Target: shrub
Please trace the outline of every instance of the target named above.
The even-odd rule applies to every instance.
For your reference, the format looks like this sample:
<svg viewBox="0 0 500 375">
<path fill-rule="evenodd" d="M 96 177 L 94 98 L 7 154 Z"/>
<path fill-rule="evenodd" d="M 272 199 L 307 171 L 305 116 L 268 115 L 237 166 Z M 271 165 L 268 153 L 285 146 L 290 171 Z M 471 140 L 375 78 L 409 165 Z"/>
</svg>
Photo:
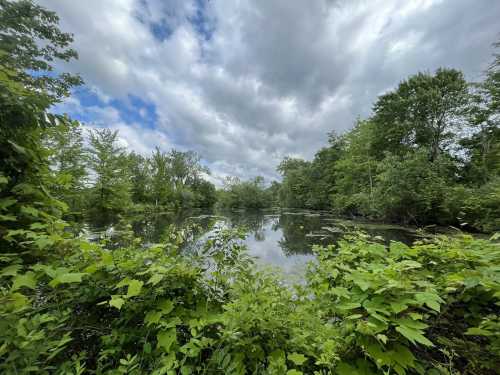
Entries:
<svg viewBox="0 0 500 375">
<path fill-rule="evenodd" d="M 179 247 L 184 235 L 172 232 L 165 244 L 141 248 L 138 240 L 131 240 L 125 247 L 110 251 L 101 245 L 68 238 L 57 244 L 61 255 L 48 263 L 29 266 L 14 262 L 1 268 L 0 341 L 0 370 L 5 373 L 177 374 L 375 374 L 436 373 L 490 374 L 500 359 L 498 306 L 500 297 L 500 246 L 493 241 L 476 240 L 468 236 L 453 238 L 442 237 L 410 247 L 394 242 L 387 247 L 361 235 L 344 239 L 337 246 L 315 247 L 319 262 L 310 265 L 306 283 L 292 287 L 284 283 L 275 273 L 256 270 L 240 241 L 241 233 L 223 230 L 208 241 L 203 251 L 193 255 L 180 254 Z"/>
</svg>

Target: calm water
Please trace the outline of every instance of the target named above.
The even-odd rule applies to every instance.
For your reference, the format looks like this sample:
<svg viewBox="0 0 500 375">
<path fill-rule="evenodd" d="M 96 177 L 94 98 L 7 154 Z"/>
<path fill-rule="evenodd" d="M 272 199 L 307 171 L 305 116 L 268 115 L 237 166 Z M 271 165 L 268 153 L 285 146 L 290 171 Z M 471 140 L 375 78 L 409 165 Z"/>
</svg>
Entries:
<svg viewBox="0 0 500 375">
<path fill-rule="evenodd" d="M 375 236 L 380 236 L 387 242 L 393 240 L 410 243 L 418 238 L 414 229 L 406 227 L 368 223 L 338 219 L 327 212 L 300 210 L 290 210 L 268 211 L 258 211 L 204 212 L 196 211 L 177 213 L 166 212 L 158 214 L 136 215 L 121 221 L 130 223 L 135 234 L 143 239 L 147 243 L 159 243 L 167 234 L 171 225 L 181 228 L 189 225 L 194 226 L 194 235 L 189 246 L 199 246 L 219 227 L 245 227 L 249 233 L 245 241 L 250 255 L 255 256 L 260 265 L 276 267 L 289 277 L 302 277 L 307 262 L 314 259 L 311 249 L 314 244 L 321 244 L 325 245 L 335 243 L 346 233 L 356 230 L 361 230 Z M 87 233 L 89 237 L 99 237 L 106 233 L 111 235 L 120 231 L 120 224 L 93 223 L 87 224 Z"/>
</svg>

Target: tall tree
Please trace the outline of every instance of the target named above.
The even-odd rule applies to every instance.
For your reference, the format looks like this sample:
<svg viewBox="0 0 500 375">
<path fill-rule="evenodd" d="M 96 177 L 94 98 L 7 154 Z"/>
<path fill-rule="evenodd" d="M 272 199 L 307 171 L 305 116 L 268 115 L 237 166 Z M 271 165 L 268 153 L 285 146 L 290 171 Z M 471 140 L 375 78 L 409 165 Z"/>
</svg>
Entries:
<svg viewBox="0 0 500 375">
<path fill-rule="evenodd" d="M 483 184 L 493 177 L 500 175 L 500 55 L 496 55 L 495 60 L 487 71 L 484 81 L 472 85 L 473 89 L 472 96 L 471 105 L 468 112 L 470 122 L 473 127 L 474 134 L 461 140 L 461 145 L 465 148 L 468 160 L 466 166 L 467 178 L 469 182 L 477 185 Z M 500 42 L 495 45 L 500 48 Z"/>
<path fill-rule="evenodd" d="M 195 152 L 191 151 L 184 152 L 173 149 L 169 154 L 170 160 L 172 181 L 176 190 L 180 190 L 186 186 L 192 184 L 197 180 L 200 179 L 203 172 L 207 173 L 208 170 L 200 164 L 201 157 Z"/>
<path fill-rule="evenodd" d="M 372 146 L 374 125 L 372 121 L 368 120 L 358 120 L 353 129 L 342 137 L 339 141 L 340 145 L 343 149 L 341 155 L 335 164 L 334 169 L 334 178 L 335 184 L 332 188 L 332 207 L 335 211 L 345 213 L 356 215 L 360 214 L 369 216 L 373 213 L 374 205 L 374 199 L 373 195 L 376 176 L 377 162 L 373 154 Z"/>
<path fill-rule="evenodd" d="M 81 84 L 82 80 L 79 76 L 66 73 L 54 73 L 52 64 L 54 60 L 68 61 L 77 57 L 77 52 L 69 47 L 73 39 L 72 35 L 61 31 L 58 26 L 59 19 L 56 13 L 35 4 L 30 0 L 11 1 L 7 0 L 0 0 L 0 51 L 0 63 L 4 77 L 20 83 L 24 88 L 36 91 L 41 100 L 58 101 L 62 98 L 69 95 L 69 91 L 73 86 Z"/>
<path fill-rule="evenodd" d="M 107 217 L 118 212 L 124 211 L 131 203 L 130 193 L 131 185 L 127 167 L 127 158 L 123 147 L 118 145 L 118 133 L 109 129 L 99 129 L 90 131 L 89 136 L 90 146 L 89 153 L 90 165 L 95 175 L 95 183 L 93 189 L 91 202 L 92 202 L 91 210 L 95 213 Z"/>
<path fill-rule="evenodd" d="M 173 205 L 173 191 L 170 161 L 169 155 L 161 151 L 157 146 L 150 159 L 151 171 L 152 176 L 151 179 L 151 191 L 153 203 L 155 206 L 164 205 Z"/>
<path fill-rule="evenodd" d="M 280 164 L 277 169 L 279 173 L 283 176 L 283 182 L 282 182 L 279 195 L 281 204 L 286 207 L 291 207 L 295 208 L 300 207 L 307 207 L 307 203 L 312 182 L 310 176 L 311 163 L 301 159 L 286 157 Z"/>
<path fill-rule="evenodd" d="M 150 161 L 143 156 L 132 151 L 128 156 L 128 167 L 131 180 L 131 189 L 132 199 L 134 203 L 148 203 L 151 198 L 151 174 Z"/>
<path fill-rule="evenodd" d="M 63 99 L 68 93 L 71 87 L 82 82 L 79 77 L 53 71 L 52 64 L 55 60 L 67 61 L 77 56 L 75 51 L 69 47 L 73 37 L 59 30 L 57 15 L 27 0 L 14 1 L 0 0 L 0 161 L 0 251 L 9 253 L 22 251 L 27 246 L 31 250 L 22 254 L 42 256 L 46 254 L 46 248 L 52 241 L 26 241 L 22 234 L 34 236 L 33 231 L 46 233 L 48 228 L 57 229 L 55 224 L 63 206 L 50 196 L 46 187 L 52 182 L 48 167 L 47 152 L 43 146 L 42 137 L 44 129 L 55 125 L 57 121 L 65 122 L 65 117 L 48 114 L 51 105 Z M 11 230 L 33 228 L 13 236 Z"/>
<path fill-rule="evenodd" d="M 439 68 L 434 75 L 426 73 L 419 73 L 400 83 L 397 89 L 381 96 L 375 104 L 374 109 L 375 137 L 373 145 L 380 158 L 385 150 L 402 154 L 417 147 L 426 147 L 429 151 L 429 157 L 431 161 L 436 159 L 440 152 L 447 148 L 454 139 L 454 135 L 465 125 L 464 114 L 465 107 L 468 102 L 468 86 L 461 72 L 453 69 Z"/>
<path fill-rule="evenodd" d="M 82 128 L 79 122 L 68 119 L 64 122 L 60 122 L 56 125 L 47 129 L 45 135 L 45 143 L 50 151 L 49 159 L 51 170 L 55 178 L 54 184 L 50 188 L 57 198 L 69 205 L 71 212 L 80 211 L 83 209 L 84 195 L 87 173 L 86 167 L 87 163 L 87 155 L 84 148 L 84 141 L 82 133 Z"/>
</svg>

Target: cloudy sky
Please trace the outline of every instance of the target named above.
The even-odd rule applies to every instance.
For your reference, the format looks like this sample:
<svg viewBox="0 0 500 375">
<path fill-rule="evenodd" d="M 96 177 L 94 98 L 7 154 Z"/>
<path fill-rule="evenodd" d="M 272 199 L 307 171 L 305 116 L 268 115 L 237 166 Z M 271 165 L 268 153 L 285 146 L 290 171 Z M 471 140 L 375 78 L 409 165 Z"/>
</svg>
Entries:
<svg viewBox="0 0 500 375">
<path fill-rule="evenodd" d="M 107 127 L 119 130 L 123 142 L 136 151 L 146 154 L 157 145 L 163 149 L 196 150 L 212 172 L 213 180 L 232 174 L 243 178 L 262 175 L 268 179 L 276 178 L 275 167 L 285 155 L 310 159 L 318 149 L 326 144 L 327 133 L 333 130 L 340 133 L 350 128 L 358 116 L 369 116 L 373 102 L 379 94 L 392 88 L 403 78 L 418 71 L 432 71 L 441 66 L 462 69 L 469 80 L 481 79 L 481 73 L 491 60 L 492 43 L 500 38 L 500 0 L 168 0 L 37 0 L 41 4 L 59 13 L 63 30 L 73 33 L 80 59 L 63 69 L 81 74 L 86 83 L 72 98 L 57 108 L 94 127 Z"/>
</svg>

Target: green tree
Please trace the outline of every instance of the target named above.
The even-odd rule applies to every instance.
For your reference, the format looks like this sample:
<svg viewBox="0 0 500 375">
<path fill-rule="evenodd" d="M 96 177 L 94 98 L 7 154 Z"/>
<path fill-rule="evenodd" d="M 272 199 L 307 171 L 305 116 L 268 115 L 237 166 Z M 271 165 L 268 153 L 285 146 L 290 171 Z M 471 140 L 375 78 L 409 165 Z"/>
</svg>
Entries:
<svg viewBox="0 0 500 375">
<path fill-rule="evenodd" d="M 180 191 L 187 186 L 192 184 L 201 178 L 202 173 L 208 173 L 208 170 L 200 164 L 201 158 L 197 153 L 193 151 L 184 152 L 173 149 L 169 152 L 170 164 L 170 171 L 175 190 Z"/>
<path fill-rule="evenodd" d="M 130 197 L 131 184 L 127 166 L 127 158 L 123 147 L 118 145 L 118 132 L 107 129 L 97 129 L 89 132 L 89 140 L 90 144 L 89 155 L 90 165 L 92 170 L 95 175 L 95 182 L 92 190 L 90 211 L 94 214 L 106 219 L 110 218 L 117 213 L 125 211 L 131 205 L 131 195 Z"/>
<path fill-rule="evenodd" d="M 206 208 L 214 206 L 217 200 L 216 187 L 210 182 L 202 179 L 196 181 L 191 185 L 191 189 L 195 195 L 195 201 L 193 205 L 196 207 L 202 207 Z"/>
<path fill-rule="evenodd" d="M 155 148 L 149 160 L 151 171 L 151 193 L 153 204 L 156 206 L 169 205 L 173 205 L 173 186 L 172 177 L 170 173 L 170 158 L 167 154 L 163 152 L 157 147 Z"/>
<path fill-rule="evenodd" d="M 7 0 L 0 0 L 0 62 L 2 74 L 7 79 L 18 82 L 26 89 L 36 91 L 41 105 L 45 100 L 53 103 L 69 95 L 69 90 L 74 86 L 81 84 L 82 80 L 79 76 L 66 73 L 57 73 L 53 71 L 52 61 L 57 60 L 67 61 L 78 57 L 77 52 L 69 47 L 73 39 L 72 35 L 61 31 L 58 26 L 59 19 L 56 13 L 35 4 L 30 0 L 11 1 Z"/>
<path fill-rule="evenodd" d="M 317 209 L 327 209 L 331 207 L 331 194 L 336 184 L 335 177 L 335 166 L 342 156 L 344 151 L 344 137 L 338 136 L 334 133 L 329 134 L 329 146 L 321 149 L 316 153 L 311 163 L 310 174 L 311 183 L 309 195 L 306 204 L 307 207 Z"/>
<path fill-rule="evenodd" d="M 50 164 L 50 169 L 54 176 L 54 182 L 51 187 L 51 190 L 58 199 L 68 204 L 72 213 L 80 213 L 84 207 L 86 187 L 87 173 L 86 166 L 88 161 L 86 152 L 84 148 L 84 142 L 81 124 L 68 118 L 66 121 L 60 122 L 55 126 L 47 128 L 44 135 L 46 147 L 50 150 L 49 160 Z"/>
<path fill-rule="evenodd" d="M 271 196 L 265 186 L 263 176 L 257 176 L 253 180 L 243 181 L 236 177 L 230 177 L 226 179 L 223 190 L 219 192 L 219 205 L 225 208 L 239 208 L 258 209 L 268 207 L 271 205 Z"/>
<path fill-rule="evenodd" d="M 434 75 L 426 73 L 419 73 L 400 83 L 397 89 L 381 96 L 374 105 L 374 151 L 381 159 L 385 150 L 402 155 L 416 147 L 424 147 L 428 149 L 430 160 L 435 160 L 441 152 L 447 148 L 455 138 L 455 134 L 465 125 L 464 111 L 469 99 L 467 84 L 461 72 L 453 69 L 439 68 Z"/>
<path fill-rule="evenodd" d="M 52 62 L 56 60 L 68 61 L 76 56 L 76 52 L 69 47 L 72 40 L 71 35 L 61 32 L 58 27 L 58 18 L 56 14 L 36 5 L 31 1 L 12 1 L 0 0 L 0 161 L 0 251 L 7 253 L 22 252 L 32 257 L 45 255 L 48 245 L 54 242 L 56 237 L 50 237 L 47 230 L 58 230 L 57 220 L 64 207 L 48 193 L 47 187 L 52 184 L 52 177 L 48 167 L 48 152 L 43 145 L 42 136 L 47 128 L 55 126 L 57 121 L 66 122 L 66 118 L 49 114 L 48 109 L 67 95 L 71 87 L 82 82 L 79 77 L 53 71 Z M 45 237 L 46 241 L 27 241 L 25 236 L 36 236 L 35 232 Z M 26 252 L 26 247 L 32 251 Z"/>
<path fill-rule="evenodd" d="M 149 160 L 141 155 L 134 152 L 131 152 L 128 156 L 128 168 L 131 179 L 131 196 L 134 203 L 149 203 L 151 196 L 151 186 L 152 180 L 150 164 Z"/>
<path fill-rule="evenodd" d="M 374 193 L 374 201 L 380 216 L 386 220 L 417 224 L 439 223 L 442 203 L 448 188 L 454 184 L 452 179 L 453 173 L 453 164 L 443 156 L 433 162 L 429 161 L 426 149 L 413 153 L 409 153 L 402 157 L 389 154 L 378 165 L 377 181 Z"/>
<path fill-rule="evenodd" d="M 470 123 L 473 128 L 473 132 L 472 136 L 465 138 L 460 141 L 461 145 L 466 150 L 466 179 L 468 183 L 478 185 L 484 184 L 490 179 L 500 175 L 500 56 L 496 55 L 495 61 L 487 71 L 485 80 L 481 82 L 473 84 L 473 89 L 471 104 L 468 110 Z"/>
<path fill-rule="evenodd" d="M 376 216 L 373 193 L 374 195 L 375 182 L 377 171 L 377 161 L 372 154 L 373 130 L 374 125 L 372 121 L 368 120 L 363 121 L 359 120 L 351 131 L 343 136 L 342 142 L 343 150 L 342 155 L 335 164 L 334 168 L 334 176 L 335 184 L 332 188 L 333 192 L 331 196 L 332 204 L 332 209 L 336 212 L 342 214 L 372 216 Z"/>
<path fill-rule="evenodd" d="M 286 157 L 280 164 L 277 169 L 283 178 L 279 195 L 282 206 L 287 207 L 296 208 L 307 207 L 307 203 L 311 184 L 310 173 L 311 163 L 301 159 Z"/>
</svg>

